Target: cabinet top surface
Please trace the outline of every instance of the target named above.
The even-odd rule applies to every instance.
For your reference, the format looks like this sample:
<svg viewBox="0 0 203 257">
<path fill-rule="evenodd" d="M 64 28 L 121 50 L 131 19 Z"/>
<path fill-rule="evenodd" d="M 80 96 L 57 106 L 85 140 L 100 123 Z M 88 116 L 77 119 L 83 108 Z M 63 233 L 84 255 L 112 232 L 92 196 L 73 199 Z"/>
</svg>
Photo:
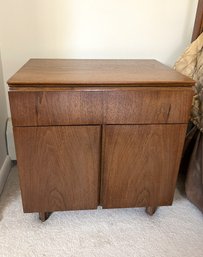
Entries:
<svg viewBox="0 0 203 257">
<path fill-rule="evenodd" d="M 8 84 L 10 87 L 41 86 L 87 86 L 130 86 L 171 86 L 175 85 L 178 86 L 190 86 L 194 84 L 193 80 L 179 73 L 155 60 L 134 60 L 130 59 L 126 60 L 120 60 L 116 59 L 112 60 L 108 59 L 109 60 L 102 59 L 98 60 L 94 59 L 86 59 L 81 60 L 77 59 L 30 59 L 21 69 L 8 80 Z"/>
</svg>

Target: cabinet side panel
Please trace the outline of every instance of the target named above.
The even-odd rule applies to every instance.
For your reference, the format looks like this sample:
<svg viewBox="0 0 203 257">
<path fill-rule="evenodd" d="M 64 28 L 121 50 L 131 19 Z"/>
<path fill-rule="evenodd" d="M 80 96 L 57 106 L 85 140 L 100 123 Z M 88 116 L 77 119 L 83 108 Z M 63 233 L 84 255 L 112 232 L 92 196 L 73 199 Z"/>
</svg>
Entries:
<svg viewBox="0 0 203 257">
<path fill-rule="evenodd" d="M 98 202 L 98 182 L 100 159 L 100 126 L 73 126 L 65 127 L 61 126 L 59 127 L 35 127 L 21 128 L 15 127 L 14 131 L 16 146 L 22 196 L 24 211 L 29 212 L 59 211 L 66 210 L 89 209 L 97 208 Z"/>
<path fill-rule="evenodd" d="M 104 208 L 133 207 L 158 206 L 163 205 L 170 205 L 172 202 L 181 156 L 184 140 L 187 125 L 128 125 L 123 125 L 119 126 L 105 126 L 105 133 L 104 161 L 103 188 L 103 204 Z"/>
</svg>

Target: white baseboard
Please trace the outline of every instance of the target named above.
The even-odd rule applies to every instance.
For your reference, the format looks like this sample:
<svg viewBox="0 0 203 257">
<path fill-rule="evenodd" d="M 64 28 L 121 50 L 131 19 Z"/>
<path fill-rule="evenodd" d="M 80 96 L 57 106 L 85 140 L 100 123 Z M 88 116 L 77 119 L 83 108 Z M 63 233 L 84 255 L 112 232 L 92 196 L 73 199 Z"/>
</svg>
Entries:
<svg viewBox="0 0 203 257">
<path fill-rule="evenodd" d="M 2 193 L 4 186 L 6 182 L 8 176 L 11 169 L 12 163 L 11 158 L 7 155 L 3 164 L 1 168 L 0 166 L 0 194 Z"/>
<path fill-rule="evenodd" d="M 7 126 L 6 133 L 7 141 L 8 155 L 10 156 L 11 160 L 16 160 L 15 144 L 14 143 L 13 128 L 11 118 L 9 118 L 7 122 Z"/>
</svg>

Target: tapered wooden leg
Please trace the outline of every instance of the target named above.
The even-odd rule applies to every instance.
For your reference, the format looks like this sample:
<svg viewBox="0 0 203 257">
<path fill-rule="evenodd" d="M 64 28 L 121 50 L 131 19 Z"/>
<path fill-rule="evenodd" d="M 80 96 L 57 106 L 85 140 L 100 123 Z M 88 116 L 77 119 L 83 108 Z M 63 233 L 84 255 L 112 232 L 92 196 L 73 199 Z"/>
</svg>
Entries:
<svg viewBox="0 0 203 257">
<path fill-rule="evenodd" d="M 146 213 L 151 216 L 156 212 L 157 207 L 148 206 L 150 207 L 146 207 Z"/>
<path fill-rule="evenodd" d="M 49 217 L 51 213 L 47 212 L 39 212 L 39 218 L 42 222 L 46 221 Z"/>
</svg>

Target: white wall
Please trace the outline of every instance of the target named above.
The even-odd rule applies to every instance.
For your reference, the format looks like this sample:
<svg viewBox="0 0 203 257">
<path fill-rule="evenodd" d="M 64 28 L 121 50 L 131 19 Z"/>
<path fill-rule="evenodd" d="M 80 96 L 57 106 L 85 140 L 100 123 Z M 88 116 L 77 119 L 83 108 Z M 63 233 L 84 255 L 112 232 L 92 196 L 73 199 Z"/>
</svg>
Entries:
<svg viewBox="0 0 203 257">
<path fill-rule="evenodd" d="M 1 60 L 1 55 L 0 57 L 0 170 L 6 158 L 7 154 L 6 142 L 5 137 L 6 127 L 6 123 L 8 115 L 7 110 L 5 94 L 5 88 L 3 82 L 3 78 Z M 1 177 L 1 173 L 0 175 Z"/>
<path fill-rule="evenodd" d="M 2 53 L 3 68 L 5 81 L 31 57 L 70 58 L 154 58 L 164 63 L 172 66 L 178 57 L 190 42 L 196 9 L 198 0 L 35 0 L 31 1 L 27 0 L 0 0 L 0 42 Z"/>
<path fill-rule="evenodd" d="M 9 156 L 7 155 L 6 136 L 5 138 L 6 130 L 6 124 L 8 116 L 7 108 L 6 103 L 6 98 L 5 89 L 3 81 L 3 76 L 1 58 L 1 53 L 0 56 L 0 195 L 1 195 L 9 173 L 11 168 L 11 160 Z"/>
</svg>

